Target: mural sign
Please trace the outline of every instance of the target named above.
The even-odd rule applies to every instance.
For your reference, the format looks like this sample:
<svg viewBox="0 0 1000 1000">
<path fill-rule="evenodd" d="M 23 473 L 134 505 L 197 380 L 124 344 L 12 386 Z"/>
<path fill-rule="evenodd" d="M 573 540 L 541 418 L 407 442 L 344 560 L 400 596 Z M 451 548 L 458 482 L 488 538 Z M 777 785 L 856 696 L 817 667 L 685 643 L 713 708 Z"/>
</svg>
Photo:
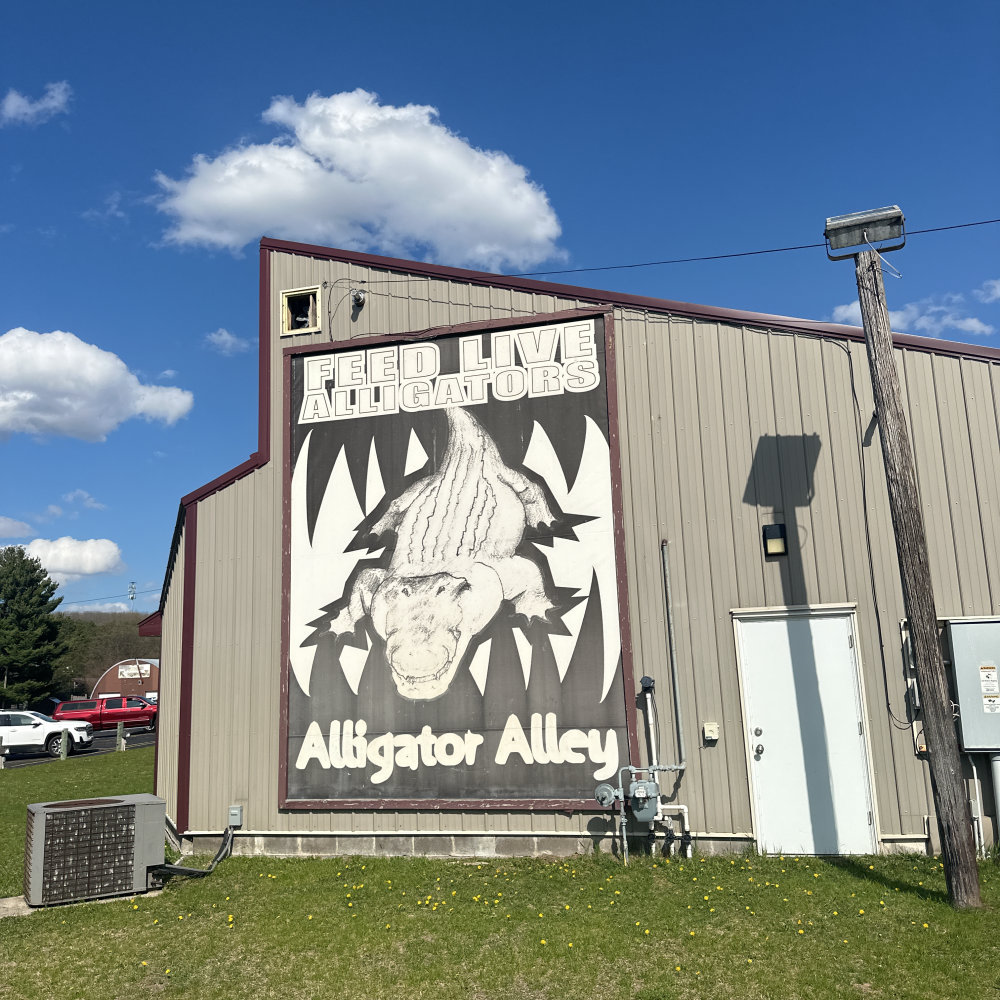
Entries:
<svg viewBox="0 0 1000 1000">
<path fill-rule="evenodd" d="M 365 802 L 580 800 L 628 763 L 628 731 L 620 628 L 604 318 L 599 316 L 549 324 L 451 335 L 422 341 L 370 342 L 288 355 L 288 490 L 286 500 L 286 804 Z"/>
</svg>

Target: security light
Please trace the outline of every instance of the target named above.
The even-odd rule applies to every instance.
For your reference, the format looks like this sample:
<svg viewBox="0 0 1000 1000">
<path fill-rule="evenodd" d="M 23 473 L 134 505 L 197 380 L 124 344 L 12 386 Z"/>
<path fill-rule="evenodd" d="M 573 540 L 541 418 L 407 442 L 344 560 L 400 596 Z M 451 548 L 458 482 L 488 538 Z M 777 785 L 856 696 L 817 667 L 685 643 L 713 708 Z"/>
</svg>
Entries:
<svg viewBox="0 0 1000 1000">
<path fill-rule="evenodd" d="M 784 524 L 763 525 L 763 546 L 765 556 L 782 556 L 787 555 L 787 548 L 786 529 Z"/>
<path fill-rule="evenodd" d="M 856 250 L 847 248 L 863 248 L 868 245 L 883 243 L 887 244 L 874 248 L 883 253 L 901 248 L 905 243 L 905 219 L 899 206 L 894 205 L 876 209 L 827 218 L 824 234 L 828 241 L 827 254 L 832 261 L 854 256 Z M 830 251 L 848 250 L 846 253 L 836 254 Z"/>
</svg>

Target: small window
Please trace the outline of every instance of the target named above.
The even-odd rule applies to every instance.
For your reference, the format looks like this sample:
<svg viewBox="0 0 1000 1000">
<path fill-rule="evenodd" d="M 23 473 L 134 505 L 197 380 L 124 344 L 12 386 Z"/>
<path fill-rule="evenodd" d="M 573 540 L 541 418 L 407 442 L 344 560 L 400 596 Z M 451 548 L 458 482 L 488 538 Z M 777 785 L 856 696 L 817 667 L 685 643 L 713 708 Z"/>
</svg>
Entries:
<svg viewBox="0 0 1000 1000">
<path fill-rule="evenodd" d="M 63 711 L 74 711 L 95 710 L 97 707 L 97 701 L 79 701 L 77 702 L 68 702 L 63 707 Z"/>
<path fill-rule="evenodd" d="M 319 332 L 321 328 L 321 312 L 320 289 L 317 285 L 316 287 L 287 290 L 281 293 L 282 318 L 281 323 L 281 336 L 287 336 Z"/>
<path fill-rule="evenodd" d="M 127 708 L 142 708 L 146 707 L 146 703 L 142 699 L 136 698 L 127 698 Z"/>
<path fill-rule="evenodd" d="M 123 707 L 123 698 L 114 698 L 112 699 L 107 699 L 104 706 L 105 710 L 120 709 Z"/>
</svg>

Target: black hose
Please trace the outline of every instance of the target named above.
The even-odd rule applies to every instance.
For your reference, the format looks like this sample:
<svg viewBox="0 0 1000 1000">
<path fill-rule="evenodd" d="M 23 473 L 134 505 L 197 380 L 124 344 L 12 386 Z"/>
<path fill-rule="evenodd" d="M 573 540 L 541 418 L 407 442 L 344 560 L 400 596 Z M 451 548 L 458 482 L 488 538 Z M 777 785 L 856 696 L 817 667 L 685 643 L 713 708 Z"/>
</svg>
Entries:
<svg viewBox="0 0 1000 1000">
<path fill-rule="evenodd" d="M 206 869 L 198 869 L 172 864 L 166 864 L 150 867 L 149 872 L 155 875 L 163 877 L 186 877 L 199 878 L 207 876 L 214 870 L 218 863 L 231 855 L 235 829 L 229 825 L 223 835 L 223 840 L 216 854 Z"/>
</svg>

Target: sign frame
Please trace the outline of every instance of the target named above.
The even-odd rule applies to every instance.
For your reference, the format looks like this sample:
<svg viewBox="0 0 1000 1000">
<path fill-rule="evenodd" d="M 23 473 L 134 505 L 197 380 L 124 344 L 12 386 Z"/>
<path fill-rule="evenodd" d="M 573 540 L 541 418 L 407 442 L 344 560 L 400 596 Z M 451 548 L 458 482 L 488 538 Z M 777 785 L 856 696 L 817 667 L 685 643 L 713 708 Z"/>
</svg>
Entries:
<svg viewBox="0 0 1000 1000">
<path fill-rule="evenodd" d="M 413 810 L 418 811 L 469 810 L 553 811 L 571 814 L 578 811 L 601 811 L 593 797 L 534 798 L 508 797 L 484 798 L 340 798 L 306 799 L 289 797 L 289 696 L 293 680 L 290 658 L 292 430 L 292 362 L 297 356 L 344 350 L 349 343 L 352 350 L 434 340 L 464 334 L 468 335 L 552 325 L 577 320 L 593 319 L 602 321 L 605 356 L 605 389 L 607 405 L 614 550 L 617 589 L 626 744 L 629 763 L 636 764 L 640 761 L 626 567 L 617 391 L 617 360 L 613 310 L 609 307 L 585 308 L 436 327 L 421 331 L 290 345 L 282 349 L 282 479 L 281 643 L 279 746 L 279 808 L 283 810 L 356 811 Z"/>
</svg>

